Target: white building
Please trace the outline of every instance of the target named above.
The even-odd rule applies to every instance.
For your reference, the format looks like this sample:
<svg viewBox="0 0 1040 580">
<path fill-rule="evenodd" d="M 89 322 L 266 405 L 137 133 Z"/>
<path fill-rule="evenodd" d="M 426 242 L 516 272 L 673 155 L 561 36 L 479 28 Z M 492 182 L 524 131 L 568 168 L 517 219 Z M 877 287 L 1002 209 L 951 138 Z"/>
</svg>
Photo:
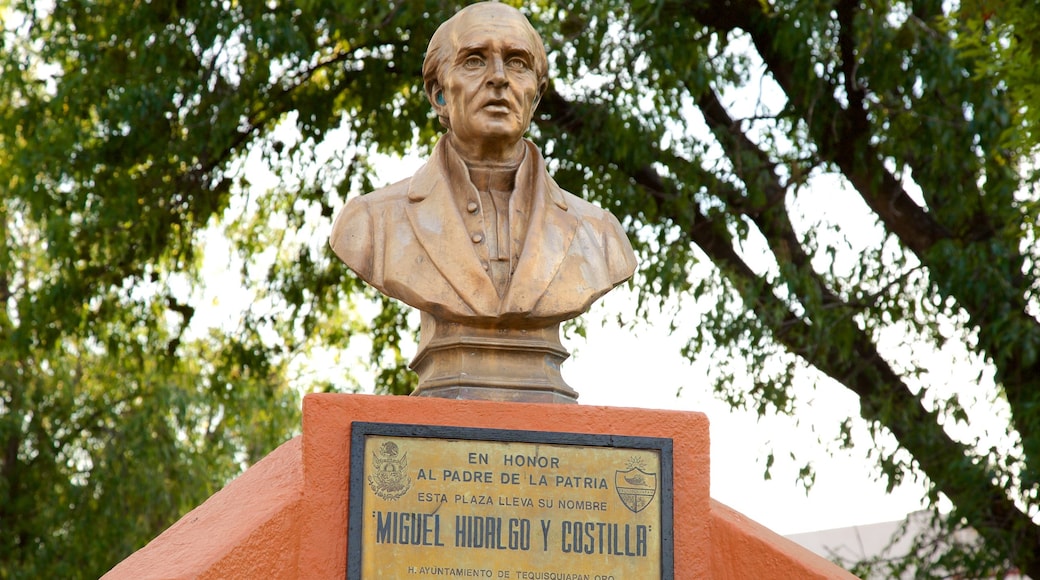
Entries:
<svg viewBox="0 0 1040 580">
<path fill-rule="evenodd" d="M 892 572 L 884 563 L 899 560 L 910 552 L 917 538 L 925 549 L 919 553 L 927 553 L 929 549 L 938 550 L 949 544 L 951 538 L 943 537 L 932 528 L 932 513 L 925 511 L 911 513 L 906 520 L 872 524 L 797 534 L 786 536 L 790 539 L 823 557 L 847 567 L 856 562 L 871 560 L 875 562 L 872 572 L 863 578 L 870 580 L 889 580 L 893 578 Z M 964 544 L 972 544 L 978 538 L 972 530 L 963 530 L 954 534 L 952 540 Z M 1026 576 L 1019 575 L 1016 569 L 998 576 L 1002 580 L 1028 580 Z M 901 578 L 915 578 L 911 570 L 901 574 Z M 968 578 L 954 573 L 946 577 L 953 579 Z"/>
</svg>

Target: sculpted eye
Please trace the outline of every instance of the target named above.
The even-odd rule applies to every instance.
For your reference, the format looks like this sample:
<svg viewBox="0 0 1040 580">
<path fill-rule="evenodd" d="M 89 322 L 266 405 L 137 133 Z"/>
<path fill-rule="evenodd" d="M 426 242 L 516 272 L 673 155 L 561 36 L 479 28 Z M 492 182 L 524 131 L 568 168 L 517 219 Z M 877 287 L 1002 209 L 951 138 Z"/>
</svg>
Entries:
<svg viewBox="0 0 1040 580">
<path fill-rule="evenodd" d="M 528 70 L 530 67 L 527 61 L 520 57 L 515 57 L 508 60 L 507 65 L 510 68 L 516 70 Z"/>
<path fill-rule="evenodd" d="M 471 55 L 464 60 L 463 66 L 467 68 L 481 68 L 485 66 L 485 62 L 483 58 L 479 56 L 475 55 Z"/>
</svg>

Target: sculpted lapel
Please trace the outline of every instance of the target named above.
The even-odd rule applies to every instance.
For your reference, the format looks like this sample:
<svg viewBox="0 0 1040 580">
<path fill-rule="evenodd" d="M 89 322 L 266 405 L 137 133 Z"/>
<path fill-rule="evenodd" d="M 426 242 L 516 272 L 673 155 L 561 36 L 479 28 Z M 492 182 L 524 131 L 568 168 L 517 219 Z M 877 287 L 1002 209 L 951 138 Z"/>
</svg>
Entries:
<svg viewBox="0 0 1040 580">
<path fill-rule="evenodd" d="M 416 239 L 448 285 L 452 287 L 459 298 L 471 308 L 478 317 L 494 317 L 498 312 L 499 297 L 487 272 L 483 269 L 455 203 L 441 164 L 444 144 L 439 143 L 431 160 L 416 173 L 409 184 L 408 201 L 405 211 Z"/>
<path fill-rule="evenodd" d="M 518 263 L 499 310 L 500 314 L 530 313 L 555 278 L 561 264 L 567 256 L 578 226 L 578 220 L 567 211 L 566 203 L 559 195 L 558 188 L 550 187 L 543 159 L 533 144 L 526 142 L 528 153 L 524 165 L 533 164 L 519 169 L 516 191 L 532 194 L 531 217 Z"/>
</svg>

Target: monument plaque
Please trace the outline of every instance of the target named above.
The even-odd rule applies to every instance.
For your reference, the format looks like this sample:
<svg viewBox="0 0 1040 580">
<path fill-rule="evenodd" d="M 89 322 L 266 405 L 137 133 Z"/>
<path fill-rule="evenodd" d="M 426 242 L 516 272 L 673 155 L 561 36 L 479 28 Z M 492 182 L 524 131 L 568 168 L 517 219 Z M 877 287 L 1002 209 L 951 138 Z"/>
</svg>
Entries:
<svg viewBox="0 0 1040 580">
<path fill-rule="evenodd" d="M 444 578 L 448 577 L 570 580 L 585 579 L 672 579 L 672 460 L 671 439 L 353 422 L 352 428 L 347 580 L 369 580 L 379 578 Z"/>
</svg>

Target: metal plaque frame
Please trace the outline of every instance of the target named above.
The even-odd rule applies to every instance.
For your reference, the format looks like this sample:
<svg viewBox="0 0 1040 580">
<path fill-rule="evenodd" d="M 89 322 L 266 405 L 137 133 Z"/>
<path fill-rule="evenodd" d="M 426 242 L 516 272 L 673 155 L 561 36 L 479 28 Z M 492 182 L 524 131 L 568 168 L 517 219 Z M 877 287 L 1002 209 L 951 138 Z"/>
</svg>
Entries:
<svg viewBox="0 0 1040 580">
<path fill-rule="evenodd" d="M 659 499 L 660 503 L 660 560 L 661 580 L 674 580 L 673 477 L 673 440 L 668 438 L 599 434 L 514 430 L 406 424 L 364 422 L 355 421 L 351 428 L 347 565 L 346 580 L 374 580 L 363 576 L 363 536 L 366 478 L 365 463 L 366 441 L 371 436 L 476 442 L 541 444 L 598 448 L 628 449 L 657 452 L 660 463 Z"/>
</svg>

